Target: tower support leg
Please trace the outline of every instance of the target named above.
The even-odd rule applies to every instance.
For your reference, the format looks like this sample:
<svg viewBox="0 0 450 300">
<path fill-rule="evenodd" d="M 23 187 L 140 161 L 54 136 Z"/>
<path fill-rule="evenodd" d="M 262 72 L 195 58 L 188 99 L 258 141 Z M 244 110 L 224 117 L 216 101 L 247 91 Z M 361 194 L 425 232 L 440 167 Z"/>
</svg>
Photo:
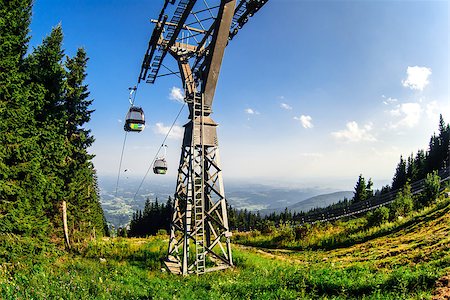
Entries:
<svg viewBox="0 0 450 300">
<path fill-rule="evenodd" d="M 170 232 L 170 239 L 167 258 L 165 262 L 166 266 L 172 273 L 185 275 L 194 273 L 198 274 L 228 268 L 233 266 L 231 247 L 230 241 L 231 233 L 229 229 L 227 209 L 222 176 L 222 171 L 220 167 L 220 158 L 215 131 L 216 124 L 203 125 L 203 130 L 196 131 L 196 127 L 201 125 L 190 122 L 185 127 L 185 142 L 191 140 L 191 144 L 183 143 L 178 173 L 177 185 L 175 194 Z M 195 132 L 213 132 L 203 145 L 195 142 L 203 139 L 192 138 Z"/>
</svg>

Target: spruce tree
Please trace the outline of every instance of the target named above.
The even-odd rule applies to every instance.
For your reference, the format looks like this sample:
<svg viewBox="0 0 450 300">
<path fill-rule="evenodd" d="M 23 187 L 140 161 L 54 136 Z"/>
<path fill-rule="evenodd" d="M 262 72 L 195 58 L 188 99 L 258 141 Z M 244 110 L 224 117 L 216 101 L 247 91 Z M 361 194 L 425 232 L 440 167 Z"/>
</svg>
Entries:
<svg viewBox="0 0 450 300">
<path fill-rule="evenodd" d="M 62 200 L 66 197 L 66 191 L 63 178 L 68 150 L 65 146 L 64 124 L 66 123 L 62 102 L 64 87 L 65 70 L 63 64 L 64 51 L 62 49 L 63 34 L 61 26 L 56 26 L 51 32 L 43 41 L 26 59 L 27 84 L 36 90 L 40 90 L 45 96 L 41 99 L 34 100 L 34 118 L 39 129 L 38 142 L 43 157 L 41 165 L 42 171 L 47 179 L 45 190 L 45 208 L 48 216 L 49 216 L 56 231 L 54 233 L 62 234 L 62 224 L 60 216 L 60 209 Z"/>
<path fill-rule="evenodd" d="M 366 200 L 367 198 L 367 186 L 364 178 L 361 173 L 356 184 L 355 189 L 353 200 L 354 203 L 360 202 Z"/>
<path fill-rule="evenodd" d="M 423 178 L 426 176 L 426 155 L 424 150 L 419 150 L 416 155 L 414 161 L 414 163 L 416 167 L 417 172 L 415 177 L 412 178 L 411 181 L 414 182 Z"/>
<path fill-rule="evenodd" d="M 397 166 L 395 174 L 393 179 L 392 188 L 393 190 L 397 189 L 402 188 L 407 181 L 406 165 L 406 161 L 404 160 L 402 156 L 401 155 L 399 164 Z"/>
<path fill-rule="evenodd" d="M 67 193 L 65 198 L 72 204 L 72 210 L 73 224 L 77 225 L 73 230 L 78 232 L 83 237 L 100 234 L 104 235 L 106 226 L 98 195 L 97 176 L 92 161 L 93 155 L 90 155 L 87 150 L 95 140 L 88 130 L 84 127 L 86 123 L 90 121 L 93 110 L 89 108 L 93 101 L 89 97 L 88 87 L 85 83 L 88 58 L 84 48 L 79 48 L 74 58 L 67 58 L 65 65 L 67 69 L 64 88 L 64 93 L 61 102 L 65 122 L 64 127 L 65 143 L 65 147 L 68 151 L 65 161 L 65 171 L 63 175 Z"/>
<path fill-rule="evenodd" d="M 25 83 L 24 60 L 28 45 L 28 33 L 31 16 L 31 1 L 23 0 L 0 1 L 0 134 L 0 233 L 11 233 L 16 235 L 46 238 L 47 219 L 45 215 L 43 204 L 44 187 L 46 180 L 41 171 L 42 156 L 38 142 L 38 132 L 36 123 L 33 117 L 34 111 L 30 104 L 35 99 L 43 98 L 43 94 L 31 88 Z M 1 235 L 1 241 L 5 236 Z"/>
</svg>

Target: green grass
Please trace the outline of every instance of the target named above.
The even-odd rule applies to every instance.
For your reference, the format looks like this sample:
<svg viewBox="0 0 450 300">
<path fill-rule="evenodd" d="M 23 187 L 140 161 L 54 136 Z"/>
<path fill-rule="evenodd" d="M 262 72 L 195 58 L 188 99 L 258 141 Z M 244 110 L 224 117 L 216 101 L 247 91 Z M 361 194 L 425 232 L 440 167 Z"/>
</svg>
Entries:
<svg viewBox="0 0 450 300">
<path fill-rule="evenodd" d="M 295 240 L 287 242 L 290 249 L 263 249 L 241 245 L 233 245 L 233 256 L 236 268 L 198 276 L 178 276 L 162 272 L 161 260 L 164 256 L 168 241 L 166 236 L 158 236 L 145 239 L 105 239 L 94 241 L 69 254 L 58 252 L 34 260 L 0 265 L 0 299 L 430 299 L 436 279 L 450 272 L 450 200 L 444 200 L 437 205 L 397 222 L 385 224 L 376 228 L 366 228 L 360 219 L 334 224 L 321 225 L 310 229 L 304 236 L 303 244 Z M 254 233 L 245 235 L 247 243 L 268 238 Z"/>
<path fill-rule="evenodd" d="M 18 265 L 8 271 L 2 268 L 0 283 L 0 299 L 7 299 L 300 299 L 309 299 L 313 298 L 334 299 L 362 298 L 367 299 L 392 299 L 421 298 L 426 297 L 439 274 L 436 266 L 430 263 L 415 269 L 405 266 L 394 267 L 387 272 L 379 272 L 372 264 L 356 263 L 351 266 L 335 265 L 331 261 L 309 262 L 305 261 L 293 264 L 291 260 L 275 258 L 262 254 L 255 249 L 247 249 L 240 247 L 234 248 L 234 256 L 237 267 L 235 269 L 198 276 L 181 277 L 165 273 L 158 269 L 146 268 L 141 259 L 148 255 L 163 255 L 158 251 L 152 253 L 153 243 L 158 244 L 163 240 L 137 241 L 119 241 L 137 249 L 137 242 L 142 248 L 124 260 L 108 259 L 102 263 L 98 258 L 74 257 L 61 257 L 50 263 L 32 266 Z M 109 246 L 113 241 L 103 241 Z M 136 261 L 130 257 L 138 257 Z"/>
</svg>

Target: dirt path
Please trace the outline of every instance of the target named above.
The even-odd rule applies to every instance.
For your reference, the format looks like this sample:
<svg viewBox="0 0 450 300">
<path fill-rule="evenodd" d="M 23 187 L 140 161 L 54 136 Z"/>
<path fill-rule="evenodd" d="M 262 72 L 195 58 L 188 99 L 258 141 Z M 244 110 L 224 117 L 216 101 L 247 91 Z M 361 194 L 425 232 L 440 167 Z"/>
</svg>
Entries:
<svg viewBox="0 0 450 300">
<path fill-rule="evenodd" d="M 435 286 L 436 288 L 434 292 L 433 293 L 433 300 L 449 300 L 450 298 L 450 275 L 445 275 L 447 276 L 442 277 L 437 281 Z"/>
<path fill-rule="evenodd" d="M 306 264 L 306 262 L 298 259 L 295 259 L 291 257 L 289 257 L 289 254 L 294 253 L 298 252 L 297 251 L 285 249 L 267 249 L 249 246 L 241 245 L 239 244 L 235 244 L 232 246 L 236 246 L 242 249 L 249 250 L 253 251 L 265 257 L 273 259 L 277 259 L 279 260 L 293 262 L 301 264 Z"/>
</svg>

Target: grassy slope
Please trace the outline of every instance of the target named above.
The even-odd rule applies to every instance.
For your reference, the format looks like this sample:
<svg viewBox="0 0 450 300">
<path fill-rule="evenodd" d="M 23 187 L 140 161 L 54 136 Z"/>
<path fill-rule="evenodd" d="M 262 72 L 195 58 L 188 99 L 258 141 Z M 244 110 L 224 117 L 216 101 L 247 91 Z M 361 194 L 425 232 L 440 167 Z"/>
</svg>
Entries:
<svg viewBox="0 0 450 300">
<path fill-rule="evenodd" d="M 327 226 L 324 235 L 307 235 L 308 245 L 290 242 L 292 248 L 299 247 L 304 250 L 262 250 L 245 246 L 235 246 L 233 251 L 236 269 L 200 276 L 180 277 L 161 272 L 159 259 L 164 256 L 167 242 L 166 237 L 154 237 L 147 239 L 113 239 L 96 241 L 80 253 L 68 256 L 52 256 L 46 261 L 41 260 L 33 265 L 28 262 L 0 266 L 0 299 L 299 299 L 346 299 L 350 298 L 367 299 L 420 299 L 430 297 L 435 280 L 449 272 L 450 260 L 450 200 L 405 220 L 366 231 L 357 231 L 354 227 L 356 220 L 335 227 Z M 320 244 L 325 245 L 325 250 L 318 250 Z"/>
</svg>

